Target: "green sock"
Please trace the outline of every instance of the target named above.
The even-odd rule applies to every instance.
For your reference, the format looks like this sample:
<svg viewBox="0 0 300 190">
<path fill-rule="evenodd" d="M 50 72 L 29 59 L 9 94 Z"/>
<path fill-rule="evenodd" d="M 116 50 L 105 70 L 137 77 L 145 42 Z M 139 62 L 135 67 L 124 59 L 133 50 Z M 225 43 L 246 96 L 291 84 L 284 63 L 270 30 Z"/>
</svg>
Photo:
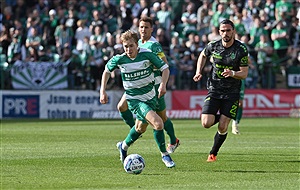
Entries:
<svg viewBox="0 0 300 190">
<path fill-rule="evenodd" d="M 125 140 L 125 143 L 129 146 L 135 142 L 139 137 L 141 134 L 142 133 L 138 133 L 135 129 L 135 127 L 132 127 L 127 136 Z"/>
<path fill-rule="evenodd" d="M 170 139 L 170 144 L 175 144 L 176 142 L 176 138 L 174 130 L 173 124 L 169 118 L 168 118 L 164 124 L 164 128 L 168 135 L 169 135 Z"/>
<path fill-rule="evenodd" d="M 131 128 L 135 125 L 135 123 L 132 112 L 128 109 L 126 111 L 122 112 L 120 112 L 120 115 L 126 124 Z"/>
<path fill-rule="evenodd" d="M 165 140 L 164 131 L 162 130 L 153 130 L 153 132 L 154 138 L 157 144 L 160 151 L 161 152 L 167 152 L 166 149 Z"/>
<path fill-rule="evenodd" d="M 243 107 L 239 107 L 238 110 L 236 118 L 236 122 L 239 123 L 242 117 L 243 109 Z"/>
</svg>

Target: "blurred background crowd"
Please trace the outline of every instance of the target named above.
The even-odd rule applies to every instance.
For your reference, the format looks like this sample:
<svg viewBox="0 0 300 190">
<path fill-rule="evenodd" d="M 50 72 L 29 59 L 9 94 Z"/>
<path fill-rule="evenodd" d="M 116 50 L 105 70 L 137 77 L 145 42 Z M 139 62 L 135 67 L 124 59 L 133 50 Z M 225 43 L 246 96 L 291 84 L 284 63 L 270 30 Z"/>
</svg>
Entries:
<svg viewBox="0 0 300 190">
<path fill-rule="evenodd" d="M 1 2 L 0 24 L 1 64 L 8 64 L 6 72 L 18 60 L 34 62 L 38 63 L 43 61 L 54 62 L 65 62 L 68 68 L 68 89 L 87 89 L 98 90 L 100 86 L 101 75 L 107 62 L 112 56 L 124 52 L 119 39 L 120 34 L 128 29 L 138 31 L 138 19 L 145 15 L 153 18 L 155 24 L 153 35 L 161 44 L 169 61 L 170 69 L 170 77 L 168 85 L 168 90 L 194 90 L 206 88 L 206 80 L 211 67 L 208 62 L 203 71 L 204 79 L 199 83 L 193 82 L 192 78 L 194 74 L 198 55 L 210 41 L 220 39 L 218 32 L 218 23 L 223 19 L 228 18 L 234 22 L 237 33 L 236 37 L 248 46 L 250 64 L 249 75 L 246 81 L 246 88 L 262 88 L 266 89 L 285 88 L 286 69 L 293 66 L 300 66 L 300 0 L 156 0 L 22 0 L 6 0 Z M 109 83 L 109 89 L 123 89 L 119 73 L 116 71 Z M 4 89 L 12 89 L 9 74 L 4 80 Z"/>
</svg>

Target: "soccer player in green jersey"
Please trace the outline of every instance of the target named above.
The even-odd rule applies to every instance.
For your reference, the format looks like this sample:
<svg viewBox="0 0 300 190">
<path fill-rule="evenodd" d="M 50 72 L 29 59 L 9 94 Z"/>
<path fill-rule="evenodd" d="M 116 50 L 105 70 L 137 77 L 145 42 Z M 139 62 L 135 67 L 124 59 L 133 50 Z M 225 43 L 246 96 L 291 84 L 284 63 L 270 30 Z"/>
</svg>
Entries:
<svg viewBox="0 0 300 190">
<path fill-rule="evenodd" d="M 148 49 L 140 48 L 138 46 L 138 36 L 135 32 L 127 31 L 121 35 L 121 40 L 125 53 L 112 57 L 106 65 L 102 77 L 100 93 L 100 102 L 105 105 L 108 101 L 108 97 L 105 90 L 112 71 L 118 68 L 120 69 L 124 88 L 126 101 L 129 108 L 136 116 L 135 126 L 132 127 L 124 141 L 116 143 L 120 153 L 120 158 L 123 163 L 126 157 L 129 146 L 137 140 L 141 134 L 145 132 L 148 124 L 152 125 L 154 137 L 162 156 L 162 160 L 167 167 L 170 168 L 176 166 L 166 149 L 164 131 L 164 126 L 162 118 L 156 113 L 157 99 L 166 93 L 166 87 L 169 75 L 168 65 L 155 54 Z M 162 72 L 161 78 L 161 82 L 158 89 L 158 97 L 156 94 L 156 90 L 154 86 L 155 77 L 154 76 L 154 67 Z"/>
<path fill-rule="evenodd" d="M 153 20 L 149 17 L 142 17 L 139 21 L 139 33 L 141 38 L 138 42 L 139 47 L 145 48 L 150 50 L 157 55 L 166 63 L 168 62 L 162 48 L 161 44 L 152 36 L 153 28 Z M 170 139 L 170 144 L 168 144 L 167 149 L 168 153 L 173 153 L 180 144 L 179 139 L 175 135 L 173 124 L 167 116 L 166 111 L 166 104 L 163 96 L 158 97 L 158 101 L 156 112 L 162 119 L 164 124 L 164 128 L 168 135 Z M 133 116 L 128 107 L 124 94 L 117 106 L 121 116 L 125 122 L 127 124 L 131 127 L 134 126 L 134 121 Z M 157 96 L 158 96 L 158 88 L 161 82 L 161 72 L 156 68 L 154 73 L 155 79 L 155 85 Z"/>
</svg>

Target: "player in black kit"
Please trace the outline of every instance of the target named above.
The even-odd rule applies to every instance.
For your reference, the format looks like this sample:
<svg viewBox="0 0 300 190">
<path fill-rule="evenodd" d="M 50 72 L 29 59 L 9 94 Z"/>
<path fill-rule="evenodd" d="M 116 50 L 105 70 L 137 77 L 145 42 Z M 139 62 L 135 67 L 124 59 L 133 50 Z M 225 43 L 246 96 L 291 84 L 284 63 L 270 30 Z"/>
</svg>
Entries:
<svg viewBox="0 0 300 190">
<path fill-rule="evenodd" d="M 200 54 L 197 63 L 197 67 L 195 75 L 193 78 L 196 83 L 201 79 L 202 75 L 201 72 L 208 58 L 212 65 L 211 75 L 208 80 L 207 84 L 208 94 L 204 102 L 204 105 L 202 109 L 201 120 L 202 126 L 205 128 L 209 128 L 219 122 L 218 126 L 218 130 L 214 138 L 214 143 L 207 160 L 207 162 L 212 162 L 216 161 L 216 157 L 220 148 L 227 137 L 227 130 L 231 119 L 235 119 L 236 117 L 239 100 L 239 94 L 241 86 L 241 79 L 245 79 L 248 74 L 248 51 L 245 45 L 239 41 L 235 39 L 235 33 L 236 33 L 233 22 L 227 19 L 221 22 L 219 28 L 219 32 L 222 38 L 221 40 L 210 42 Z"/>
</svg>

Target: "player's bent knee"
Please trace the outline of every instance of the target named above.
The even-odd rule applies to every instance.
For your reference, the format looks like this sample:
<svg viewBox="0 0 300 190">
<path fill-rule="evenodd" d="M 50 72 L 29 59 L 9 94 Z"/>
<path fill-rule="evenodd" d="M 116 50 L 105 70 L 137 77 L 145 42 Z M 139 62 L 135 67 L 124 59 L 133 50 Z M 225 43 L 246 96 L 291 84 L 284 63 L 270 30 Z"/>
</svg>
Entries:
<svg viewBox="0 0 300 190">
<path fill-rule="evenodd" d="M 153 128 L 156 130 L 161 130 L 165 127 L 164 126 L 162 122 L 157 122 L 159 121 L 153 123 Z"/>
<path fill-rule="evenodd" d="M 124 102 L 120 101 L 117 105 L 117 109 L 121 112 L 123 112 L 127 110 L 128 110 L 128 106 L 126 101 Z"/>
<path fill-rule="evenodd" d="M 147 125 L 139 124 L 141 125 L 137 125 L 135 128 L 136 132 L 140 133 L 141 134 L 145 132 L 147 128 Z"/>
<path fill-rule="evenodd" d="M 212 124 L 211 122 L 203 121 L 202 124 L 203 127 L 205 128 L 209 128 L 213 125 Z"/>
<path fill-rule="evenodd" d="M 140 128 L 135 130 L 137 131 L 135 132 L 137 132 L 141 134 L 145 132 L 146 130 L 147 129 Z"/>
<path fill-rule="evenodd" d="M 214 117 L 215 119 L 214 115 L 208 115 L 202 114 L 201 119 L 202 126 L 205 128 L 210 128 L 214 123 Z"/>
</svg>

